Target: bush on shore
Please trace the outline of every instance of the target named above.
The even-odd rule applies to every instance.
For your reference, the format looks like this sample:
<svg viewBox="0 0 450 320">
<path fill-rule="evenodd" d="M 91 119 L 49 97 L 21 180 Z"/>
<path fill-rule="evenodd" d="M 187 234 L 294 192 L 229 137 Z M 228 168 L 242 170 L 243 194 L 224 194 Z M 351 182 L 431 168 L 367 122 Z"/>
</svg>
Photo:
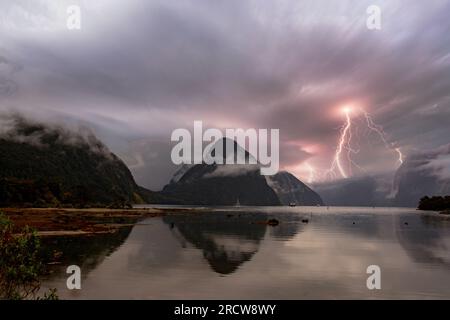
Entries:
<svg viewBox="0 0 450 320">
<path fill-rule="evenodd" d="M 16 300 L 27 299 L 40 299 L 53 300 L 57 299 L 56 290 L 52 289 L 41 297 L 38 296 L 41 285 L 39 278 L 45 273 L 45 266 L 43 262 L 40 239 L 35 230 L 28 227 L 16 230 L 12 222 L 4 215 L 0 211 L 0 299 Z"/>
</svg>

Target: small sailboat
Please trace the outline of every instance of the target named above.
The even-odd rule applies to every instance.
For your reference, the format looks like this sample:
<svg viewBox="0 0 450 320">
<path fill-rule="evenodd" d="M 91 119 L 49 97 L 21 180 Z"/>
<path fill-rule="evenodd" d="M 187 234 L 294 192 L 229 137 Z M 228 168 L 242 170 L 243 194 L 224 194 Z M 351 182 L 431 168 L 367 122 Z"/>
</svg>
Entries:
<svg viewBox="0 0 450 320">
<path fill-rule="evenodd" d="M 236 202 L 235 207 L 240 207 L 241 205 L 240 204 L 239 197 L 238 197 Z"/>
</svg>

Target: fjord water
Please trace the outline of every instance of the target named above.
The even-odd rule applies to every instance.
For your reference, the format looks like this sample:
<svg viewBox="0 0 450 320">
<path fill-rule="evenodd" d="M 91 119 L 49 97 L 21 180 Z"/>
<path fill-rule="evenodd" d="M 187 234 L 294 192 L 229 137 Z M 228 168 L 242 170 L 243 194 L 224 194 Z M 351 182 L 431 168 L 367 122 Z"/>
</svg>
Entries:
<svg viewBox="0 0 450 320">
<path fill-rule="evenodd" d="M 425 299 L 429 298 L 450 299 L 450 217 L 411 209 L 390 208 L 300 207 L 238 207 L 234 208 L 212 208 L 203 213 L 170 215 L 146 219 L 114 235 L 58 242 L 60 249 L 69 253 L 70 259 L 64 263 L 80 265 L 82 272 L 82 290 L 69 291 L 66 287 L 65 265 L 57 266 L 54 273 L 45 280 L 44 287 L 56 287 L 61 299 L 294 299 L 371 299 L 388 298 Z M 381 290 L 368 290 L 366 284 L 367 277 L 366 270 L 369 265 L 378 265 L 381 269 Z M 272 217 L 280 221 L 278 226 L 270 226 L 263 223 Z"/>
</svg>

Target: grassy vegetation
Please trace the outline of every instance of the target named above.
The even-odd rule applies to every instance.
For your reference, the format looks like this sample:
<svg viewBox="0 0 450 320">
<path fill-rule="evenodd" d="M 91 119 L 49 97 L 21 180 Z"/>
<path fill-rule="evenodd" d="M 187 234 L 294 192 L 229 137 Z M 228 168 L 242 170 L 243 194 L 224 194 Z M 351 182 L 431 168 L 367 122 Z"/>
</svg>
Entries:
<svg viewBox="0 0 450 320">
<path fill-rule="evenodd" d="M 9 219 L 0 212 L 0 299 L 16 300 L 25 299 L 40 299 L 53 300 L 57 299 L 56 290 L 53 289 L 45 293 L 42 297 L 38 296 L 41 285 L 39 278 L 45 273 L 45 266 L 43 262 L 43 257 L 40 240 L 35 230 L 28 227 L 17 230 Z"/>
</svg>

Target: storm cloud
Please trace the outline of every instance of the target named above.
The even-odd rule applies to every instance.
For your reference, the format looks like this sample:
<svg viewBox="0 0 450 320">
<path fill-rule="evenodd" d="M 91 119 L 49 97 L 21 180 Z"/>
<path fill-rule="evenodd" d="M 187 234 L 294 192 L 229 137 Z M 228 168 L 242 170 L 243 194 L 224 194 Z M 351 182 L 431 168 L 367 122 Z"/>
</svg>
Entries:
<svg viewBox="0 0 450 320">
<path fill-rule="evenodd" d="M 370 112 L 375 122 L 383 127 L 389 144 L 400 148 L 405 155 L 413 151 L 436 148 L 449 142 L 450 120 L 450 2 L 443 0 L 413 2 L 404 0 L 368 1 L 352 0 L 272 0 L 268 1 L 246 0 L 149 0 L 99 0 L 93 1 L 9 0 L 0 2 L 0 109 L 21 112 L 37 118 L 80 122 L 90 126 L 112 150 L 125 158 L 139 182 L 153 189 L 160 189 L 176 169 L 168 160 L 171 130 L 182 127 L 192 129 L 193 120 L 202 120 L 206 126 L 220 128 L 280 128 L 281 166 L 306 181 L 309 174 L 306 163 L 319 173 L 330 167 L 344 118 L 338 109 L 349 104 Z M 375 135 L 362 129 L 357 160 L 363 170 L 353 170 L 355 176 L 396 170 L 396 155 Z M 67 6 L 78 3 L 82 14 L 82 30 L 66 29 Z M 374 4 L 381 8 L 381 30 L 370 30 L 366 27 L 367 7 Z"/>
</svg>

